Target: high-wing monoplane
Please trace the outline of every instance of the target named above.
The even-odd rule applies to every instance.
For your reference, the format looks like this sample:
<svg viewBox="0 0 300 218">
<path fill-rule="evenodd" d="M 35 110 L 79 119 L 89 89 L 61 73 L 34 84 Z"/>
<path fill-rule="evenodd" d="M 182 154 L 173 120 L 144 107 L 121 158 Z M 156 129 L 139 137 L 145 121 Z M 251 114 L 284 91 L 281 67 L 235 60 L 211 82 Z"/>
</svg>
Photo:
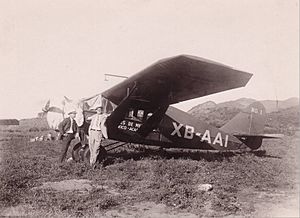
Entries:
<svg viewBox="0 0 300 218">
<path fill-rule="evenodd" d="M 266 119 L 266 112 L 264 107 L 261 103 L 257 102 L 250 105 L 222 127 L 217 128 L 197 119 L 191 115 L 172 106 L 174 104 L 191 99 L 245 86 L 252 76 L 252 74 L 237 70 L 225 65 L 198 57 L 186 55 L 181 55 L 174 57 L 163 59 L 146 68 L 99 95 L 88 98 L 82 100 L 83 104 L 83 112 L 86 116 L 92 114 L 91 110 L 87 110 L 87 106 L 91 102 L 100 101 L 104 108 L 105 112 L 109 114 L 106 123 L 107 138 L 114 141 L 106 146 L 113 146 L 118 147 L 126 143 L 133 143 L 157 146 L 165 148 L 199 149 L 204 150 L 228 150 L 249 149 L 254 150 L 260 147 L 264 138 L 272 138 L 276 136 L 263 134 L 264 127 Z M 73 156 L 77 155 L 81 145 L 79 144 L 73 148 Z M 83 125 L 87 124 L 85 120 Z"/>
</svg>

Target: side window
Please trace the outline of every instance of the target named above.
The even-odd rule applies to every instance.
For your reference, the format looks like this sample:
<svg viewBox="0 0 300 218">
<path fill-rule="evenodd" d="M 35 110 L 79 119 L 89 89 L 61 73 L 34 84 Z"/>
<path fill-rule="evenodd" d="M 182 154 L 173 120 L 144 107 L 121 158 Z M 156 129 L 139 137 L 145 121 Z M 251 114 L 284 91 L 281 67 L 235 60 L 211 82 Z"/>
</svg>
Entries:
<svg viewBox="0 0 300 218">
<path fill-rule="evenodd" d="M 147 119 L 148 120 L 153 114 L 154 113 L 148 113 L 147 116 L 146 120 Z"/>
<path fill-rule="evenodd" d="M 130 108 L 127 113 L 126 118 L 132 120 L 136 121 L 140 121 L 142 122 L 147 119 L 151 116 L 152 116 L 152 113 L 148 113 L 148 112 L 142 109 L 132 108 Z"/>
<path fill-rule="evenodd" d="M 144 110 L 138 110 L 137 113 L 137 118 L 142 121 L 144 116 Z"/>
<path fill-rule="evenodd" d="M 128 118 L 133 118 L 134 116 L 134 110 L 133 109 L 129 109 L 128 116 Z"/>
</svg>

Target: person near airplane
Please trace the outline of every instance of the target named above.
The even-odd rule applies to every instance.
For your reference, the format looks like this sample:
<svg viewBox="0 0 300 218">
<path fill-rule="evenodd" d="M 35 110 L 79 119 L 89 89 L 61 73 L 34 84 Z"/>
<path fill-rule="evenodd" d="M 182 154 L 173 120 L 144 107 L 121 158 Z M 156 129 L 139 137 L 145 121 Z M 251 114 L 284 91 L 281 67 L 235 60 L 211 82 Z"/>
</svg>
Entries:
<svg viewBox="0 0 300 218">
<path fill-rule="evenodd" d="M 94 169 L 96 165 L 95 164 L 98 156 L 101 149 L 101 143 L 103 135 L 101 126 L 102 126 L 105 121 L 106 116 L 105 115 L 103 112 L 103 107 L 99 105 L 100 106 L 96 106 L 96 114 L 95 114 L 88 118 L 86 119 L 91 121 L 89 129 L 89 140 L 90 160 L 90 166 Z"/>
<path fill-rule="evenodd" d="M 59 158 L 59 162 L 62 163 L 66 157 L 67 156 L 67 152 L 71 142 L 75 137 L 79 137 L 78 128 L 78 126 L 75 120 L 76 115 L 76 111 L 74 110 L 73 110 L 68 113 L 69 117 L 65 118 L 58 126 L 59 132 L 59 139 L 63 141 L 62 142 L 61 154 Z"/>
</svg>

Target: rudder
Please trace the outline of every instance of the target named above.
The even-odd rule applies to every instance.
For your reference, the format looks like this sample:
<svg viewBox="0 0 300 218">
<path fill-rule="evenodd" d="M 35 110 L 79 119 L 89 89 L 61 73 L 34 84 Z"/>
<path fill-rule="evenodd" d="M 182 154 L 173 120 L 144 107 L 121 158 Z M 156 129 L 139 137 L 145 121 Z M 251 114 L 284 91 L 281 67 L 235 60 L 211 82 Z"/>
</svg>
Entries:
<svg viewBox="0 0 300 218">
<path fill-rule="evenodd" d="M 262 138 L 267 117 L 266 116 L 266 112 L 265 108 L 262 103 L 258 102 L 254 102 L 245 109 L 238 114 L 236 116 L 223 126 L 220 129 L 228 133 L 232 134 L 238 138 L 251 149 L 257 149 L 261 146 L 263 137 Z"/>
</svg>

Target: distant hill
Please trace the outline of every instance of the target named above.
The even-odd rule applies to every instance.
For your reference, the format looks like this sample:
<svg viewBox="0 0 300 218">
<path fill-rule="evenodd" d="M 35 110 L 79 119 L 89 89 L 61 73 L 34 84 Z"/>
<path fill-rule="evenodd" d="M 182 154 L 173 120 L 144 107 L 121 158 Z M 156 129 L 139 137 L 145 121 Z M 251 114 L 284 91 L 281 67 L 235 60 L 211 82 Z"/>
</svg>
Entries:
<svg viewBox="0 0 300 218">
<path fill-rule="evenodd" d="M 32 118 L 17 120 L 18 124 L 19 125 L 7 125 L 9 124 L 0 125 L 0 131 L 17 132 L 31 132 L 50 131 L 49 126 L 45 117 L 43 118 Z"/>
<path fill-rule="evenodd" d="M 49 128 L 46 118 L 30 118 L 28 119 L 22 119 L 21 118 L 20 123 L 18 128 L 24 131 L 28 131 L 26 130 L 33 131 L 41 131 L 48 130 Z"/>
<path fill-rule="evenodd" d="M 209 113 L 217 107 L 217 104 L 215 102 L 211 101 L 207 101 L 207 102 L 198 105 L 189 110 L 188 113 L 189 113 L 193 114 L 198 112 L 199 111 L 203 112 L 204 113 Z"/>
<path fill-rule="evenodd" d="M 294 131 L 299 127 L 299 98 L 291 98 L 286 100 L 277 102 L 273 100 L 266 100 L 261 102 L 266 108 L 268 119 L 266 127 L 266 132 L 283 133 Z M 198 105 L 194 107 L 190 110 L 188 112 L 197 118 L 217 127 L 221 127 L 230 120 L 243 109 L 252 103 L 256 101 L 256 100 L 249 98 L 243 98 L 232 101 L 230 101 L 217 104 L 215 102 L 209 101 Z"/>
<path fill-rule="evenodd" d="M 225 107 L 234 108 L 243 109 L 247 107 L 247 106 L 256 101 L 255 99 L 247 98 L 242 98 L 232 101 L 223 102 L 218 104 L 217 106 L 220 107 Z"/>
<path fill-rule="evenodd" d="M 267 114 L 268 117 L 267 122 L 265 128 L 265 132 L 267 133 L 271 133 L 275 132 L 278 133 L 282 133 L 290 135 L 299 130 L 300 124 L 300 115 L 299 106 L 294 106 L 278 111 L 272 112 Z"/>
<path fill-rule="evenodd" d="M 211 101 L 206 102 L 198 105 L 189 110 L 190 111 L 187 112 L 198 118 L 204 121 L 217 127 L 221 127 L 222 126 L 231 119 L 244 108 L 245 108 L 250 104 L 254 102 L 255 102 L 255 100 L 250 98 L 241 98 L 233 101 L 229 101 L 217 104 L 215 102 Z"/>
<path fill-rule="evenodd" d="M 285 109 L 296 106 L 300 105 L 299 104 L 299 98 L 295 98 L 290 98 L 286 100 L 281 101 L 269 100 L 265 100 L 260 102 L 265 106 L 267 113 L 268 113 Z"/>
<path fill-rule="evenodd" d="M 255 99 L 247 98 L 241 98 L 236 100 L 224 102 L 217 104 L 215 102 L 211 101 L 206 102 L 202 104 L 200 104 L 190 109 L 188 112 L 189 113 L 197 116 L 197 114 L 202 113 L 210 113 L 220 108 L 224 108 L 227 107 L 228 109 L 232 108 L 243 109 L 245 108 L 252 103 L 256 101 Z M 275 100 L 267 100 L 259 101 L 265 106 L 267 114 L 268 113 L 284 109 L 299 105 L 299 98 L 294 97 L 296 98 L 290 98 L 286 100 L 277 101 Z"/>
</svg>

